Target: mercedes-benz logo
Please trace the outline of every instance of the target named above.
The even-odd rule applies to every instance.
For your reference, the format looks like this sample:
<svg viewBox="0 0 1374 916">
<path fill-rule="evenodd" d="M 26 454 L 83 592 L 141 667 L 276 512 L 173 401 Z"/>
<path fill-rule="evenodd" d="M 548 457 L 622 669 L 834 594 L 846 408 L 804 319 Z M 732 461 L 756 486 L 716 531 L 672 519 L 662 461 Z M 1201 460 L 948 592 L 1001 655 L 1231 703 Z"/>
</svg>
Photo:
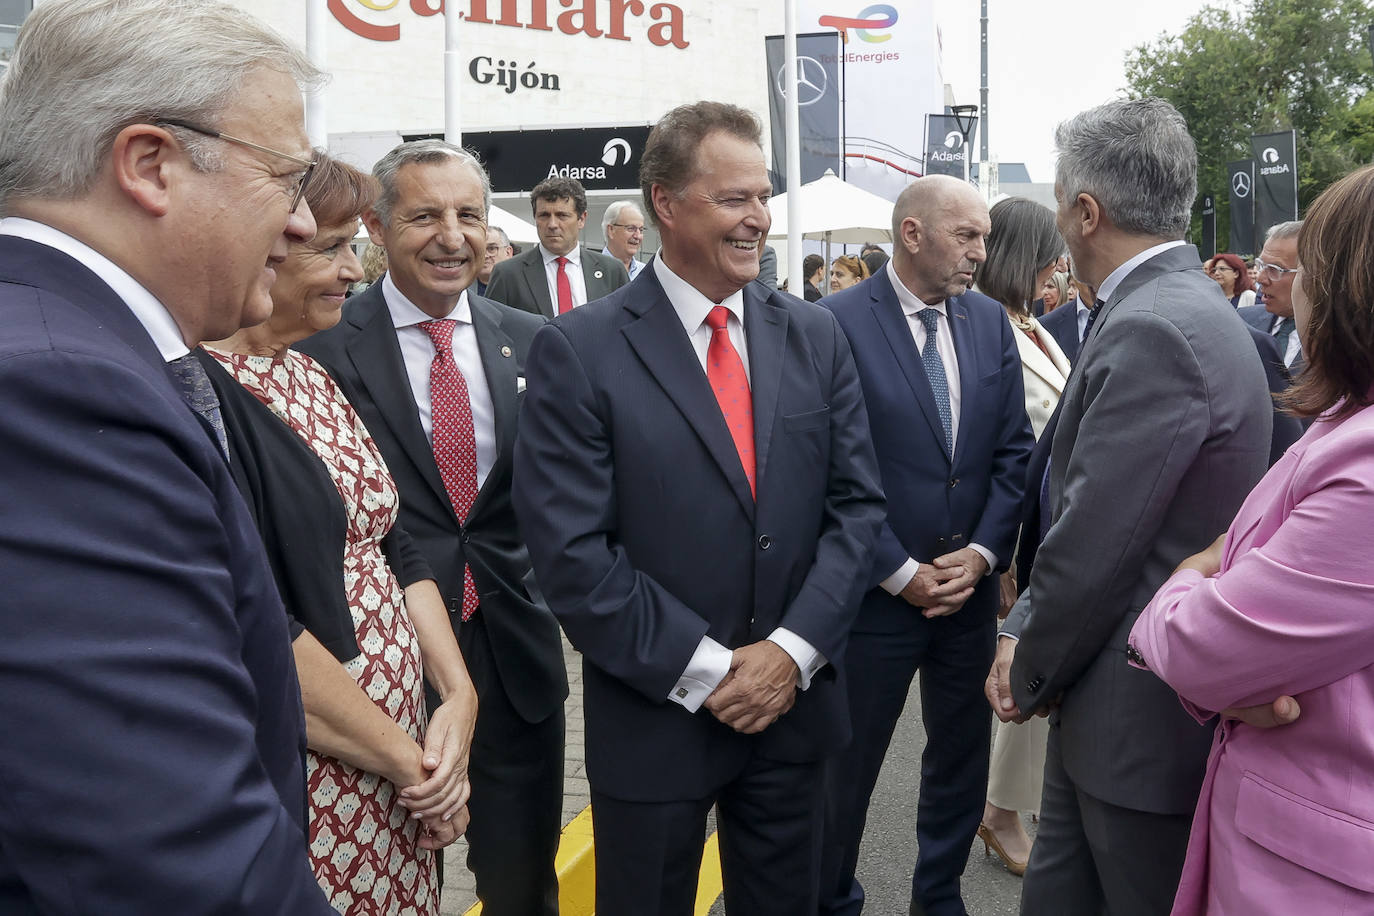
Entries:
<svg viewBox="0 0 1374 916">
<path fill-rule="evenodd" d="M 798 105 L 803 106 L 813 104 L 825 96 L 828 86 L 828 78 L 824 66 L 812 57 L 798 56 L 797 65 Z M 776 72 L 776 83 L 779 94 L 785 100 L 788 96 L 784 77 L 785 65 Z"/>
<path fill-rule="evenodd" d="M 1248 173 L 1244 172 L 1236 172 L 1232 178 L 1232 190 L 1236 197 L 1243 198 L 1249 195 L 1251 188 L 1251 179 Z"/>
</svg>

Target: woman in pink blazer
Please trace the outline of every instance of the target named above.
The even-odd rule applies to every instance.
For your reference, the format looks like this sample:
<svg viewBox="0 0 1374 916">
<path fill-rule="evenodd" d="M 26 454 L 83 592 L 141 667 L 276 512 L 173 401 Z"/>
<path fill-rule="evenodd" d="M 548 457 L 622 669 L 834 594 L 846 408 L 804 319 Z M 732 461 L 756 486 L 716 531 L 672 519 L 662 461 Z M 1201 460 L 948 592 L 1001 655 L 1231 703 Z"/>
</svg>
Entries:
<svg viewBox="0 0 1374 916">
<path fill-rule="evenodd" d="M 1309 366 L 1288 399 L 1297 414 L 1319 418 L 1249 495 L 1227 534 L 1205 552 L 1185 560 L 1140 616 L 1131 633 L 1128 655 L 1172 685 L 1200 722 L 1225 708 L 1264 704 L 1282 695 L 1296 697 L 1302 710 L 1295 723 L 1265 730 L 1225 718 L 1217 728 L 1173 914 L 1374 914 L 1374 565 L 1368 554 L 1374 539 L 1374 215 L 1374 167 L 1365 167 L 1332 186 L 1312 205 L 1297 242 L 1299 269 L 1273 282 L 1291 282 L 1295 316 Z"/>
</svg>

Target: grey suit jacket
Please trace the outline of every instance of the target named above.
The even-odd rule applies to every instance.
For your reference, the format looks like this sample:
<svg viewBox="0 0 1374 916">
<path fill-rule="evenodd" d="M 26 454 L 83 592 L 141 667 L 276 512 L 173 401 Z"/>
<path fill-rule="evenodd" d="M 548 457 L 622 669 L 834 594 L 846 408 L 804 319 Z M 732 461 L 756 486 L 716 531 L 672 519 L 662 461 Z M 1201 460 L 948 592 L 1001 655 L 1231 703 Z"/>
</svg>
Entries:
<svg viewBox="0 0 1374 916">
<path fill-rule="evenodd" d="M 551 318 L 555 316 L 554 306 L 549 290 L 540 246 L 536 245 L 529 250 L 499 263 L 493 269 L 485 294 L 489 298 L 509 306 Z M 594 301 L 627 284 L 629 280 L 625 267 L 617 259 L 580 246 L 580 258 L 587 294 L 587 302 Z"/>
<path fill-rule="evenodd" d="M 1196 249 L 1184 245 L 1158 254 L 1129 274 L 1105 304 L 1066 383 L 1052 445 L 1049 476 L 1053 523 L 1039 550 L 1028 586 L 1003 631 L 1021 635 L 1010 677 L 1013 697 L 1024 713 L 1060 701 L 1056 714 L 1064 766 L 1079 788 L 1111 804 L 1154 813 L 1187 814 L 1195 807 L 1213 730 L 1188 717 L 1173 690 L 1148 672 L 1128 666 L 1124 652 L 1128 633 L 1143 608 L 1182 559 L 1206 547 L 1227 528 L 1245 496 L 1267 470 L 1273 410 L 1264 373 L 1248 333 L 1202 270 Z"/>
</svg>

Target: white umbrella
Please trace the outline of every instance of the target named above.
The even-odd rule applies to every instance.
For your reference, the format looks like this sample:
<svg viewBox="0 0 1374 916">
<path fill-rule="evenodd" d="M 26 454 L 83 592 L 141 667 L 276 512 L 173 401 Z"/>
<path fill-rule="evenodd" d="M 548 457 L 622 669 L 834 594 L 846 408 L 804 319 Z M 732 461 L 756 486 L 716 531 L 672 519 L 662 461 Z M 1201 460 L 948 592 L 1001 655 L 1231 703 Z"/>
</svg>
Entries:
<svg viewBox="0 0 1374 916">
<path fill-rule="evenodd" d="M 800 186 L 799 197 L 803 238 L 848 244 L 860 244 L 871 241 L 891 241 L 892 202 L 840 179 L 829 169 L 821 178 Z M 769 202 L 772 223 L 769 238 L 787 237 L 787 193 L 772 197 Z"/>
<path fill-rule="evenodd" d="M 532 224 L 493 204 L 488 213 L 488 225 L 503 229 L 510 241 L 522 243 L 532 243 L 538 240 L 537 228 Z"/>
<path fill-rule="evenodd" d="M 826 242 L 825 263 L 831 264 L 830 243 L 857 244 L 873 241 L 892 241 L 891 224 L 894 204 L 886 199 L 844 181 L 828 169 L 822 177 L 801 186 L 798 196 L 802 224 L 801 237 Z M 773 222 L 769 232 L 769 238 L 787 237 L 788 195 L 784 193 L 770 199 L 769 207 Z M 824 273 L 822 292 L 829 292 L 829 268 Z"/>
</svg>

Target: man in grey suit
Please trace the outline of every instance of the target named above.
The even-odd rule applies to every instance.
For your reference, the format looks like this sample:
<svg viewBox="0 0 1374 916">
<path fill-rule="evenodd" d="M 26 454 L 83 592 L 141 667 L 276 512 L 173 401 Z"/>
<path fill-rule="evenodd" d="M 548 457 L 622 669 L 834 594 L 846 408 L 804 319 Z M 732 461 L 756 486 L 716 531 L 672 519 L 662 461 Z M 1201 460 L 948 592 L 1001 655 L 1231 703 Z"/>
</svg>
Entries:
<svg viewBox="0 0 1374 916">
<path fill-rule="evenodd" d="M 1060 403 L 1046 478 L 1052 523 L 1035 559 L 1028 587 L 1007 621 L 988 683 L 989 700 L 1004 721 L 1050 710 L 1051 725 L 1040 827 L 1023 886 L 1021 914 L 1165 914 L 1172 905 L 1213 729 L 1193 721 L 1164 682 L 1126 662 L 1126 636 L 1143 607 L 1181 559 L 1204 548 L 1225 530 L 1245 496 L 1267 468 L 1272 414 L 1265 378 L 1248 333 L 1202 271 L 1197 250 L 1182 241 L 1196 189 L 1196 151 L 1180 113 L 1161 99 L 1116 101 L 1080 114 L 1057 128 L 1056 218 L 1082 280 L 1098 290 L 1093 319 Z"/>
<path fill-rule="evenodd" d="M 486 292 L 487 297 L 509 306 L 551 318 L 609 294 L 630 281 L 625 266 L 614 257 L 593 251 L 579 244 L 579 235 L 586 222 L 587 206 L 585 190 L 577 179 L 553 177 L 541 182 L 531 191 L 531 204 L 540 243 L 528 251 L 499 263 L 493 268 Z"/>
</svg>

